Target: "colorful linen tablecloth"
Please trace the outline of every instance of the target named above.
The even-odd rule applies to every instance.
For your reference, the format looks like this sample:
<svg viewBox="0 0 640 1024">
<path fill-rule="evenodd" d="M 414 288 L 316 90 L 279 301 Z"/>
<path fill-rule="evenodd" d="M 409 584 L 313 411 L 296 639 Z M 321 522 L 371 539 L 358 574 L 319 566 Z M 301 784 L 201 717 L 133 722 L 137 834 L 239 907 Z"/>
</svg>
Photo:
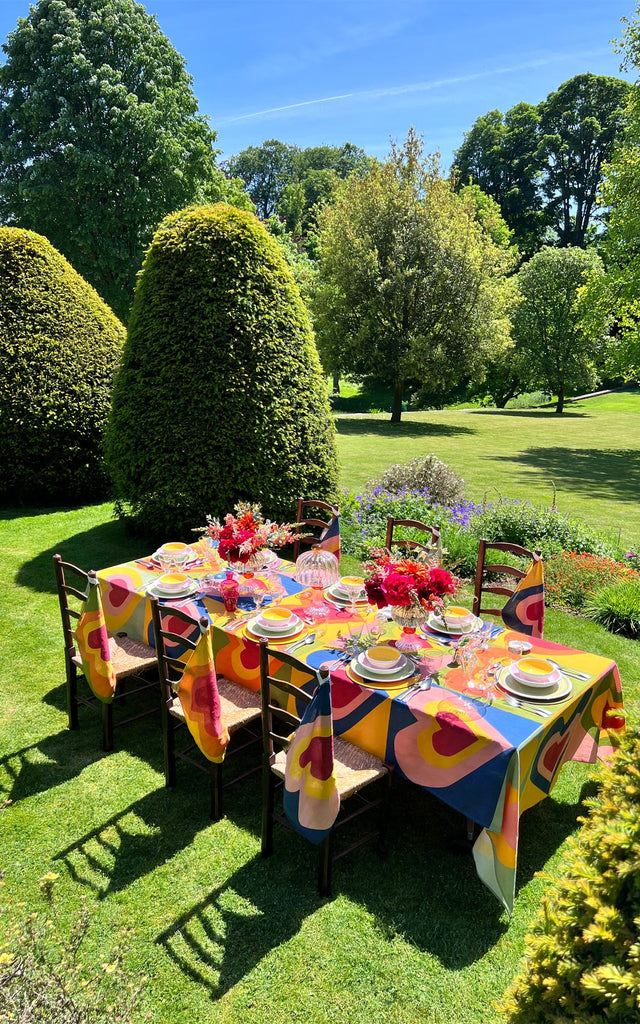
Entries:
<svg viewBox="0 0 640 1024">
<path fill-rule="evenodd" d="M 588 681 L 572 680 L 571 692 L 565 699 L 549 705 L 553 716 L 541 719 L 532 710 L 510 707 L 501 691 L 494 687 L 492 704 L 484 705 L 465 694 L 462 669 L 453 662 L 453 651 L 425 637 L 423 655 L 439 657 L 440 669 L 429 689 L 409 691 L 401 686 L 386 690 L 359 682 L 336 656 L 345 637 L 370 627 L 377 610 L 360 605 L 356 614 L 330 604 L 328 617 L 304 629 L 315 634 L 315 642 L 294 652 L 314 669 L 330 661 L 334 732 L 387 761 L 406 779 L 426 789 L 482 827 L 472 851 L 479 876 L 511 913 L 514 901 L 520 814 L 550 794 L 562 765 L 569 760 L 593 761 L 612 752 L 623 727 L 621 685 L 615 662 L 533 637 L 533 653 L 551 656 L 562 666 L 588 674 Z M 213 625 L 212 636 L 217 672 L 253 690 L 259 690 L 259 644 L 247 636 L 247 615 L 229 616 L 216 596 L 197 594 L 179 604 L 196 618 L 206 612 Z M 98 572 L 107 626 L 153 645 L 151 617 L 144 586 L 154 575 L 133 562 Z M 293 566 L 280 566 L 278 603 L 307 618 L 312 596 L 292 579 Z M 479 657 L 487 661 L 514 660 L 506 645 L 520 635 L 505 629 Z M 389 621 L 382 639 L 392 645 L 400 630 Z"/>
</svg>

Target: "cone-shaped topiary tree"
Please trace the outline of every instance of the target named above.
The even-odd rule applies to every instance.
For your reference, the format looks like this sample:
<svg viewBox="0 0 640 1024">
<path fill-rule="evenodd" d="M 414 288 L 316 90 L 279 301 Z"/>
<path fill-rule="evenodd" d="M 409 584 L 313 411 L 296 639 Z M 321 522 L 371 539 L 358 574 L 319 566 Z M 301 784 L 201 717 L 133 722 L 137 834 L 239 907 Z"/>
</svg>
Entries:
<svg viewBox="0 0 640 1024">
<path fill-rule="evenodd" d="M 122 513 L 157 533 L 186 532 L 204 523 L 206 514 L 222 516 L 240 500 L 259 502 L 268 516 L 289 517 L 295 514 L 297 496 L 335 497 L 337 482 L 335 434 L 311 326 L 298 290 L 277 244 L 255 216 L 224 204 L 189 208 L 165 218 L 152 241 L 137 284 L 122 363 L 114 389 L 113 408 L 107 434 L 107 456 Z"/>
<path fill-rule="evenodd" d="M 125 337 L 125 329 L 95 291 L 42 235 L 30 231 L 2 226 L 0 236 L 0 499 L 6 502 L 45 502 L 84 501 L 105 495 L 109 486 L 103 459 L 104 432 L 111 401 L 113 378 Z"/>
</svg>

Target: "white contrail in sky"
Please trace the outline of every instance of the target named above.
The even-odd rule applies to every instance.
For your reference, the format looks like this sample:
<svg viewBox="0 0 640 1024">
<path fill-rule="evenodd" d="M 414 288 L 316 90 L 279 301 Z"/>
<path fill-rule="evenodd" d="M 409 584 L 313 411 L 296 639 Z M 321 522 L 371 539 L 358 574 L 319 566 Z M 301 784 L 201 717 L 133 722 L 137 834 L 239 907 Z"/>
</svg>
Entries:
<svg viewBox="0 0 640 1024">
<path fill-rule="evenodd" d="M 608 54 L 610 50 L 603 49 L 574 54 L 558 54 L 529 61 L 520 64 L 430 81 L 376 89 L 357 91 L 298 102 L 240 115 L 215 118 L 217 127 L 249 119 L 262 117 L 267 115 L 349 99 L 373 99 L 431 90 L 442 87 L 465 83 L 498 75 L 508 74 L 543 66 L 562 60 L 600 56 Z"/>
</svg>

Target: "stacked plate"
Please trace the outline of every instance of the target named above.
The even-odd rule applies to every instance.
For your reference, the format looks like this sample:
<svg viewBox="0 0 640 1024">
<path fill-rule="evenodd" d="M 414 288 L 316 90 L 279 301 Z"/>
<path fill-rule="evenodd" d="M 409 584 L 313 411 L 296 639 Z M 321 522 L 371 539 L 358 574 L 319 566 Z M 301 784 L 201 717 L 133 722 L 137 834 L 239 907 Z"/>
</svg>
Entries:
<svg viewBox="0 0 640 1024">
<path fill-rule="evenodd" d="M 189 576 L 183 573 L 177 572 L 167 573 L 150 583 L 146 589 L 147 594 L 155 597 L 168 598 L 183 598 L 191 595 L 196 591 L 197 586 Z"/>
<path fill-rule="evenodd" d="M 326 593 L 336 603 L 346 605 L 351 604 L 351 597 L 345 586 L 342 583 L 342 581 L 338 581 L 327 589 Z M 368 603 L 364 586 L 356 599 L 356 604 L 364 604 Z"/>
<path fill-rule="evenodd" d="M 458 637 L 470 633 L 476 632 L 482 627 L 482 621 L 466 609 L 458 607 L 450 607 L 441 616 L 431 611 L 427 617 L 427 626 L 431 631 L 450 637 Z"/>
<path fill-rule="evenodd" d="M 348 668 L 348 675 L 357 682 L 365 682 L 367 686 L 386 690 L 401 689 L 406 689 L 406 680 L 415 674 L 416 666 L 404 655 L 389 645 L 383 645 L 370 648 L 353 658 Z"/>
<path fill-rule="evenodd" d="M 496 679 L 501 689 L 521 699 L 537 702 L 560 700 L 571 694 L 572 684 L 555 665 L 543 658 L 530 656 L 504 667 L 497 672 Z"/>
<path fill-rule="evenodd" d="M 301 633 L 304 629 L 304 623 L 296 614 L 285 608 L 279 607 L 269 607 L 249 620 L 246 626 L 246 632 L 255 638 L 267 638 L 276 643 L 287 641 Z"/>
</svg>

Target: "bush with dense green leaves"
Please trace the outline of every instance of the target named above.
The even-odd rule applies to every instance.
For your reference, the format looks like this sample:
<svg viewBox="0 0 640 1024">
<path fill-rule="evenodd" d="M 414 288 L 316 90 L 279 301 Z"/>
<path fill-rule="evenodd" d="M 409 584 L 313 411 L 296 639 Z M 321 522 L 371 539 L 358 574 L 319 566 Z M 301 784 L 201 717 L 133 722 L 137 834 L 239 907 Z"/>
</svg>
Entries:
<svg viewBox="0 0 640 1024">
<path fill-rule="evenodd" d="M 612 632 L 619 633 L 632 639 L 640 639 L 640 579 L 636 578 L 607 585 L 593 594 L 585 607 L 585 614 L 591 619 L 599 623 Z"/>
<path fill-rule="evenodd" d="M 464 498 L 464 481 L 449 467 L 432 453 L 425 456 L 415 458 L 404 464 L 396 464 L 389 467 L 377 478 L 368 482 L 365 488 L 366 492 L 373 492 L 378 488 L 396 494 L 406 490 L 421 490 L 428 491 L 432 502 L 442 505 L 450 505 Z"/>
<path fill-rule="evenodd" d="M 121 368 L 117 379 L 107 437 L 107 455 L 122 513 L 158 535 L 187 534 L 190 529 L 204 525 L 206 515 L 223 516 L 240 501 L 259 502 L 266 516 L 280 519 L 294 516 L 299 495 L 329 499 L 337 498 L 337 460 L 334 427 L 310 323 L 294 280 L 278 245 L 254 215 L 223 204 L 188 208 L 166 218 L 157 230 L 138 279 Z"/>
<path fill-rule="evenodd" d="M 598 768 L 601 788 L 597 796 L 586 801 L 589 814 L 563 862 L 563 877 L 549 892 L 527 938 L 527 951 L 522 970 L 498 1007 L 508 1024 L 628 1024 L 640 1018 L 640 736 L 636 725 L 626 736 L 610 765 Z"/>
<path fill-rule="evenodd" d="M 124 343 L 124 328 L 90 285 L 86 283 L 59 252 L 41 234 L 16 228 L 0 227 L 0 450 L 2 454 L 0 497 L 5 501 L 50 503 L 92 499 L 104 495 L 109 487 L 103 460 L 104 431 L 110 406 L 114 373 Z"/>
<path fill-rule="evenodd" d="M 471 519 L 470 528 L 472 534 L 478 538 L 484 537 L 489 541 L 504 541 L 522 545 L 530 549 L 540 548 L 545 558 L 556 552 L 565 551 L 587 552 L 608 557 L 616 557 L 616 548 L 614 544 L 576 518 L 564 515 L 552 507 L 542 508 L 525 501 L 503 499 L 495 503 L 486 505 L 482 511 Z"/>
</svg>

